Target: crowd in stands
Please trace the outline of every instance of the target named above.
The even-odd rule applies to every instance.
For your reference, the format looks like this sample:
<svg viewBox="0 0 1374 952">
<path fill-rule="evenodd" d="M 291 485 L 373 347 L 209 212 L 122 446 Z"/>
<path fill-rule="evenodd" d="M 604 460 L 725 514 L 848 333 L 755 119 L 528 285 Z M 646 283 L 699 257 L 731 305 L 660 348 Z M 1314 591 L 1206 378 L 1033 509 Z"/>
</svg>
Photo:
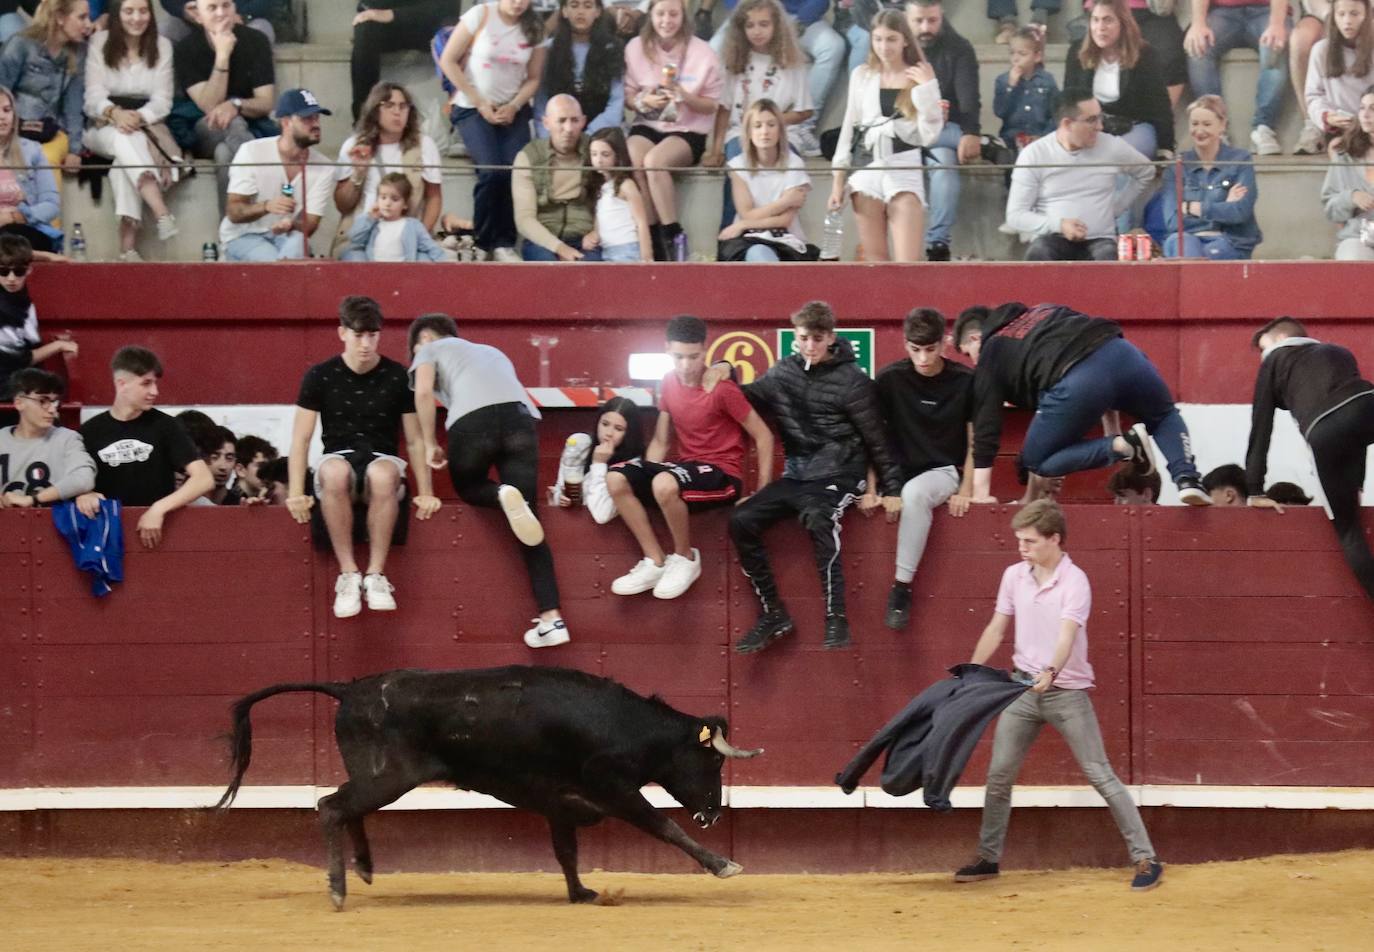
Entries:
<svg viewBox="0 0 1374 952">
<path fill-rule="evenodd" d="M 1341 225 L 1337 258 L 1374 260 L 1374 182 L 1366 170 L 1374 118 L 1365 102 L 1374 88 L 1374 23 L 1368 0 L 1310 0 L 1294 25 L 1285 0 L 1195 1 L 1186 33 L 1168 2 L 1089 0 L 1073 16 L 1062 90 L 1044 64 L 1044 22 L 1059 4 L 1036 0 L 1028 27 L 1017 26 L 1014 2 L 991 0 L 988 10 L 1011 67 L 994 84 L 998 134 L 982 130 L 978 55 L 944 16 L 943 0 L 856 0 L 829 10 L 828 0 L 727 0 L 722 17 L 708 0 L 605 4 L 605 0 L 489 0 L 462 9 L 462 0 L 367 0 L 353 19 L 351 110 L 356 126 L 331 164 L 299 103 L 330 113 L 309 91 L 277 89 L 272 42 L 288 0 L 19 0 L 0 7 L 0 146 L 10 167 L 0 172 L 0 230 L 25 236 L 40 254 L 63 251 L 59 196 L 63 173 L 109 170 L 123 259 L 139 260 L 136 240 L 146 207 L 161 241 L 179 233 L 166 196 L 198 157 L 217 163 L 224 258 L 251 261 L 325 254 L 350 260 L 442 260 L 437 238 L 468 235 L 477 257 L 498 260 L 685 260 L 689 255 L 673 173 L 698 165 L 726 168 L 717 259 L 795 262 L 819 255 L 798 222 L 811 182 L 805 160 L 826 155 L 834 173 L 828 209 L 853 214 L 864 260 L 949 260 L 964 165 L 988 159 L 1013 163 L 1003 230 L 1023 236 L 1029 260 L 1110 259 L 1116 236 L 1151 224 L 1166 256 L 1248 259 L 1261 240 L 1252 158 L 1281 152 L 1275 128 L 1291 82 L 1306 121 L 1295 151 L 1331 157 L 1322 197 L 1327 217 Z M 471 221 L 442 213 L 440 148 L 420 127 L 420 109 L 409 90 L 381 77 L 384 52 L 429 49 L 451 98 L 447 118 L 477 167 Z M 1218 63 L 1226 51 L 1256 48 L 1261 64 L 1248 147 L 1232 143 Z M 1187 90 L 1190 147 L 1161 176 L 1149 161 L 1175 155 L 1174 114 Z M 332 177 L 333 203 L 345 220 L 327 242 L 310 240 L 329 201 L 322 183 Z M 840 127 L 824 131 L 820 122 L 846 68 L 848 93 Z M 633 171 L 629 179 L 591 168 L 590 138 L 602 133 L 607 159 Z M 385 210 L 379 202 L 380 179 L 395 172 L 408 180 L 388 189 Z M 279 161 L 278 173 L 247 172 Z"/>
</svg>

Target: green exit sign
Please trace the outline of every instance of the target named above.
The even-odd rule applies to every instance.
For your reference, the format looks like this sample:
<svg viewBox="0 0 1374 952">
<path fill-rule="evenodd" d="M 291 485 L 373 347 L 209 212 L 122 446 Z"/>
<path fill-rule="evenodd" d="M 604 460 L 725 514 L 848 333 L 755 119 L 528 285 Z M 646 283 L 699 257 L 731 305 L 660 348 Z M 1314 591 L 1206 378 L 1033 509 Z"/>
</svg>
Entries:
<svg viewBox="0 0 1374 952">
<path fill-rule="evenodd" d="M 837 338 L 848 341 L 854 351 L 858 366 L 871 378 L 875 377 L 874 351 L 875 329 L 851 329 L 837 328 L 836 333 Z M 795 343 L 796 333 L 794 328 L 778 329 L 777 352 L 779 361 L 795 352 Z"/>
</svg>

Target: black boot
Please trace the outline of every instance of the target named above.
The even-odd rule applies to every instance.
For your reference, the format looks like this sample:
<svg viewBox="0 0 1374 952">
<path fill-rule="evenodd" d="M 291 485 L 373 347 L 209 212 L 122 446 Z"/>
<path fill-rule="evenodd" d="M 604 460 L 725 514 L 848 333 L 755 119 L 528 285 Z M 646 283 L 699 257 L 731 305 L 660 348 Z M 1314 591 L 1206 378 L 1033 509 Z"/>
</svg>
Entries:
<svg viewBox="0 0 1374 952">
<path fill-rule="evenodd" d="M 848 648 L 852 644 L 846 615 L 828 615 L 826 618 L 823 648 L 833 650 Z"/>
<path fill-rule="evenodd" d="M 764 610 L 756 623 L 735 645 L 736 652 L 743 654 L 759 652 L 776 640 L 791 632 L 795 625 L 784 607 L 779 607 Z"/>
<path fill-rule="evenodd" d="M 912 600 L 912 591 L 910 585 L 905 585 L 899 582 L 894 582 L 888 596 L 885 618 L 885 626 L 898 632 L 906 629 L 910 621 L 910 611 Z"/>
</svg>

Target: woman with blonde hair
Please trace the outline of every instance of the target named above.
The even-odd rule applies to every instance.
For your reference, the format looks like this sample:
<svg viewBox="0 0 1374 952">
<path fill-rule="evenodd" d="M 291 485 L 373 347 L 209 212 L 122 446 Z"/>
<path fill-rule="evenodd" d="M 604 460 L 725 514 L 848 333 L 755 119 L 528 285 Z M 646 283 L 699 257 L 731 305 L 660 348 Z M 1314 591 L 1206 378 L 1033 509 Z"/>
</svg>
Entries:
<svg viewBox="0 0 1374 952">
<path fill-rule="evenodd" d="M 16 234 L 27 238 L 36 252 L 49 253 L 61 251 L 62 232 L 51 224 L 60 214 L 60 197 L 53 172 L 39 144 L 19 136 L 15 96 L 6 88 L 0 86 L 0 233 Z"/>
<path fill-rule="evenodd" d="M 13 91 L 22 136 L 40 143 L 50 163 L 55 167 L 74 172 L 79 168 L 84 134 L 84 85 L 86 42 L 92 30 L 88 0 L 42 0 L 29 29 L 10 38 L 0 53 L 0 85 Z"/>
<path fill-rule="evenodd" d="M 837 212 L 851 196 L 865 261 L 920 261 L 924 256 L 925 200 L 921 146 L 934 142 L 945 125 L 934 68 L 926 61 L 901 10 L 883 10 L 871 22 L 869 57 L 851 74 L 847 106 L 833 160 L 833 187 L 827 207 Z"/>
<path fill-rule="evenodd" d="M 1171 184 L 1164 189 L 1163 211 L 1167 233 L 1164 245 L 1164 256 L 1218 260 L 1249 259 L 1262 237 L 1254 212 L 1258 194 L 1252 156 L 1248 151 L 1227 144 L 1227 107 L 1220 96 L 1204 95 L 1188 106 L 1187 113 L 1193 149 L 1181 153 L 1181 166 L 1171 170 Z M 1183 230 L 1181 245 L 1179 237 L 1180 209 L 1176 196 L 1181 193 Z"/>
<path fill-rule="evenodd" d="M 733 223 L 721 230 L 718 261 L 769 262 L 815 260 L 819 249 L 807 244 L 798 217 L 811 186 L 804 160 L 787 145 L 783 112 L 772 100 L 756 99 L 744 114 L 745 150 L 729 162 L 729 183 L 732 189 L 736 213 Z"/>
</svg>

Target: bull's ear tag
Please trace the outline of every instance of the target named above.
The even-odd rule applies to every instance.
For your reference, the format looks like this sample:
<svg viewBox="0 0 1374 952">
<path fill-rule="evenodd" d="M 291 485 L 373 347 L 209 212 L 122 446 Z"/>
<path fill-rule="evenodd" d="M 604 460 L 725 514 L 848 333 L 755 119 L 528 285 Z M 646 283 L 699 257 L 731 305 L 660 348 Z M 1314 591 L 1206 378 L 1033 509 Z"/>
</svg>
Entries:
<svg viewBox="0 0 1374 952">
<path fill-rule="evenodd" d="M 699 741 L 702 745 L 706 745 L 710 743 L 711 737 L 711 729 L 707 726 L 703 725 L 700 730 L 698 737 Z"/>
</svg>

